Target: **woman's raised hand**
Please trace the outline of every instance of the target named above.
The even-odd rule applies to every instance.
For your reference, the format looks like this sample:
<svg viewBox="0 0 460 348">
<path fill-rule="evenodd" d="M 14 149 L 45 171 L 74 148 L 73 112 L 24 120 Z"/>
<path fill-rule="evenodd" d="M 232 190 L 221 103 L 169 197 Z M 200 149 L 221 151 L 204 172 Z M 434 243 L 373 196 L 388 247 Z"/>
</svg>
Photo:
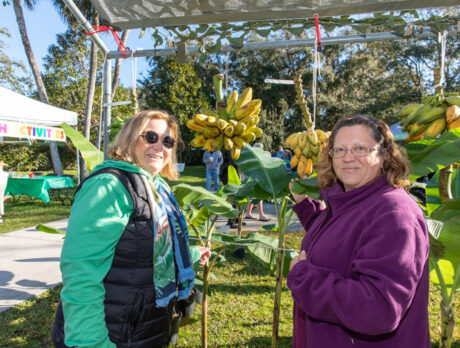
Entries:
<svg viewBox="0 0 460 348">
<path fill-rule="evenodd" d="M 289 188 L 294 199 L 296 203 L 299 203 L 306 199 L 308 196 L 304 194 L 297 194 L 292 191 L 292 187 L 294 182 L 294 180 L 296 181 L 298 180 L 297 178 L 295 179 L 291 179 L 291 182 L 289 184 Z"/>
</svg>

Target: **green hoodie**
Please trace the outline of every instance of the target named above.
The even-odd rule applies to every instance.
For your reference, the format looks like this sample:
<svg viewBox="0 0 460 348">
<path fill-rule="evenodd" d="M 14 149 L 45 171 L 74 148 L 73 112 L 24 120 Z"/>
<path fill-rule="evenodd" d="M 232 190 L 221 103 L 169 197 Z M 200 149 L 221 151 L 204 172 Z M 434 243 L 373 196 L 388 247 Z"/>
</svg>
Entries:
<svg viewBox="0 0 460 348">
<path fill-rule="evenodd" d="M 103 348 L 117 346 L 109 340 L 105 319 L 104 305 L 105 291 L 103 280 L 111 268 L 116 246 L 129 220 L 133 206 L 132 198 L 122 183 L 113 174 L 105 173 L 86 180 L 77 194 L 70 214 L 66 236 L 63 246 L 60 264 L 63 282 L 63 288 L 61 293 L 65 322 L 65 342 L 67 346 Z M 167 185 L 163 179 L 158 175 L 153 178 L 147 172 L 135 165 L 121 161 L 108 160 L 97 166 L 94 171 L 110 167 L 141 174 L 156 185 L 162 184 Z M 200 255 L 197 248 L 190 249 L 193 261 L 199 259 Z"/>
</svg>

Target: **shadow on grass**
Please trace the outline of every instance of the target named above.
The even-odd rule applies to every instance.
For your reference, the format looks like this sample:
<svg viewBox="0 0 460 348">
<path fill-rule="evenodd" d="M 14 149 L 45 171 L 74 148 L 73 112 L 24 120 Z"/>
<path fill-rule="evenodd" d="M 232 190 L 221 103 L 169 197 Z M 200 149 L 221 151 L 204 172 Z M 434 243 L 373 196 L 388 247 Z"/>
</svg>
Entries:
<svg viewBox="0 0 460 348">
<path fill-rule="evenodd" d="M 37 297 L 24 302 L 12 308 L 0 313 L 0 347 L 52 347 L 51 337 L 50 333 L 56 307 L 58 303 L 61 286 L 59 286 Z"/>
<path fill-rule="evenodd" d="M 219 284 L 213 284 L 211 287 L 211 292 L 229 293 L 239 295 L 261 294 L 264 293 L 275 293 L 275 283 L 273 286 L 259 285 L 255 285 L 252 283 L 245 285 L 241 285 L 241 283 L 236 284 L 224 283 Z"/>
</svg>

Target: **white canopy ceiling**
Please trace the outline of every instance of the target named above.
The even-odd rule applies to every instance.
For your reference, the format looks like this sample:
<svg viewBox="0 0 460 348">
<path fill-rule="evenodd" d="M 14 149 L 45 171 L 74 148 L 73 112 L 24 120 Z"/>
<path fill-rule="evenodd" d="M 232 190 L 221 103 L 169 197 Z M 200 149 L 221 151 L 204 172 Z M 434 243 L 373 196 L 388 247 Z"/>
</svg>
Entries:
<svg viewBox="0 0 460 348">
<path fill-rule="evenodd" d="M 92 0 L 91 1 L 103 19 L 107 20 L 112 26 L 124 29 L 128 29 L 171 25 L 206 24 L 224 22 L 233 22 L 255 20 L 312 18 L 316 13 L 320 18 L 325 17 L 378 12 L 405 10 L 421 8 L 453 6 L 458 5 L 460 0 L 326 0 L 193 0 Z"/>
<path fill-rule="evenodd" d="M 0 120 L 26 123 L 30 123 L 49 126 L 57 126 L 64 122 L 73 126 L 77 125 L 77 113 L 52 106 L 35 100 L 11 91 L 0 86 Z"/>
</svg>

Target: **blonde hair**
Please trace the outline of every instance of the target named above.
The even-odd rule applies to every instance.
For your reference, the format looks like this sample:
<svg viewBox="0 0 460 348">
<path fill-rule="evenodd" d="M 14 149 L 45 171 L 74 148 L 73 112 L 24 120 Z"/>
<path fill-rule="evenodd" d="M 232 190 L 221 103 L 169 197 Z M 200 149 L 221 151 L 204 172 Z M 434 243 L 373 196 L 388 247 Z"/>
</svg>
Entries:
<svg viewBox="0 0 460 348">
<path fill-rule="evenodd" d="M 379 154 L 382 161 L 382 172 L 386 175 L 388 183 L 394 187 L 403 187 L 409 185 L 409 166 L 406 156 L 400 150 L 398 146 L 395 142 L 392 134 L 387 125 L 382 121 L 370 116 L 358 115 L 350 117 L 344 118 L 338 121 L 333 128 L 325 146 L 322 147 L 317 166 L 315 168 L 318 174 L 318 183 L 320 188 L 329 187 L 335 184 L 338 180 L 333 168 L 332 159 L 329 154 L 333 146 L 337 134 L 340 129 L 344 127 L 349 127 L 357 125 L 362 125 L 369 129 L 371 137 L 380 145 Z"/>
<path fill-rule="evenodd" d="M 140 135 L 141 136 L 150 120 L 155 119 L 164 120 L 167 122 L 170 132 L 170 136 L 174 138 L 175 142 L 174 146 L 171 151 L 171 159 L 161 171 L 160 175 L 165 176 L 170 180 L 178 180 L 179 174 L 175 167 L 177 160 L 176 154 L 179 137 L 179 131 L 177 123 L 174 117 L 165 112 L 157 110 L 146 110 L 134 114 L 123 126 L 113 142 L 109 147 L 108 152 L 109 157 L 115 160 L 120 160 L 140 165 L 135 155 L 135 148 Z"/>
</svg>

